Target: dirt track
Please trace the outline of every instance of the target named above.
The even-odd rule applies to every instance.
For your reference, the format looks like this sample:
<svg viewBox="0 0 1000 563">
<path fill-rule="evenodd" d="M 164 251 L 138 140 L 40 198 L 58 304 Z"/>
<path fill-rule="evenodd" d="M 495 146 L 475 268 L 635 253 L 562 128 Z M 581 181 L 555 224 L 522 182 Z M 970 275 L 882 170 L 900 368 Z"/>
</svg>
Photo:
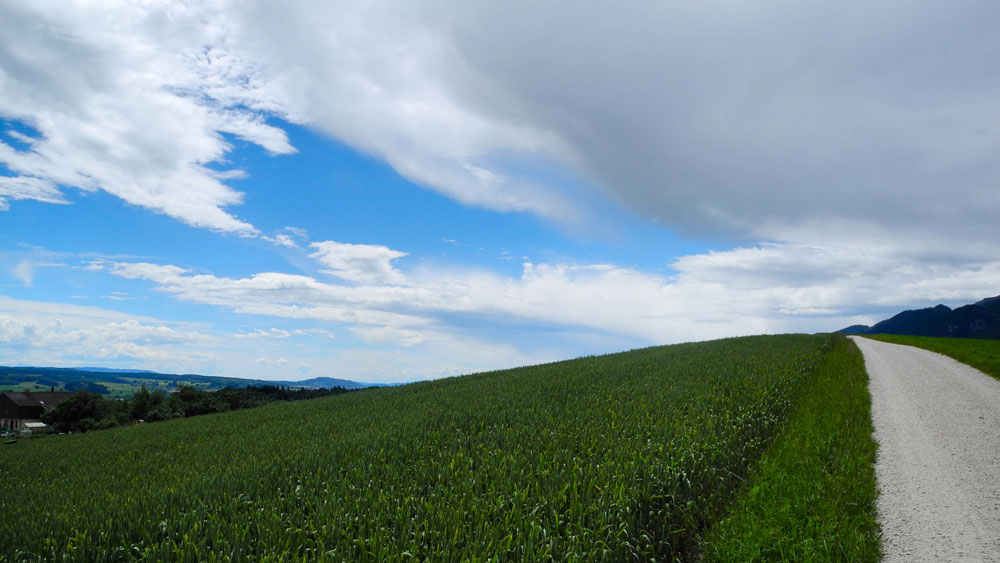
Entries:
<svg viewBox="0 0 1000 563">
<path fill-rule="evenodd" d="M 1000 382 L 950 358 L 921 349 L 852 337 L 862 351 L 870 378 L 873 423 L 879 448 L 876 472 L 880 490 L 878 508 L 883 534 L 884 561 L 1000 561 Z"/>
</svg>

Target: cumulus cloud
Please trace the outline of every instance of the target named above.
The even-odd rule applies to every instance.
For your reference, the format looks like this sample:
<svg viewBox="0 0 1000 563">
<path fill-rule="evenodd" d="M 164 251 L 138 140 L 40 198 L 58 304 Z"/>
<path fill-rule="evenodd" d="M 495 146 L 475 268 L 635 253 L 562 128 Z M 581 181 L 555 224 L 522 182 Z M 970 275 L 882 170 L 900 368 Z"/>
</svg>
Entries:
<svg viewBox="0 0 1000 563">
<path fill-rule="evenodd" d="M 111 367 L 152 369 L 166 373 L 188 373 L 269 379 L 297 380 L 307 376 L 327 376 L 364 381 L 401 382 L 455 375 L 504 366 L 530 364 L 560 358 L 558 353 L 526 354 L 507 344 L 486 342 L 461 336 L 436 336 L 424 333 L 420 346 L 395 347 L 393 354 L 386 354 L 383 347 L 330 346 L 335 333 L 319 327 L 288 330 L 272 328 L 244 332 L 245 338 L 261 338 L 259 345 L 248 348 L 239 333 L 216 332 L 205 327 L 125 314 L 103 308 L 20 300 L 0 296 L 0 364 L 77 366 L 101 364 Z"/>
<path fill-rule="evenodd" d="M 196 359 L 211 357 L 207 349 L 213 337 L 199 331 L 167 326 L 154 319 L 144 319 L 91 307 L 59 305 L 16 300 L 0 296 L 0 355 L 14 354 L 19 361 L 57 361 L 69 356 L 97 360 L 167 361 L 182 348 L 186 356 Z"/>
<path fill-rule="evenodd" d="M 384 246 L 376 245 L 341 243 L 333 241 L 311 242 L 310 247 L 317 250 L 309 256 L 328 268 L 324 272 L 350 282 L 373 284 L 391 284 L 403 282 L 403 275 L 393 267 L 392 262 L 407 255 L 407 253 L 394 250 Z"/>
</svg>

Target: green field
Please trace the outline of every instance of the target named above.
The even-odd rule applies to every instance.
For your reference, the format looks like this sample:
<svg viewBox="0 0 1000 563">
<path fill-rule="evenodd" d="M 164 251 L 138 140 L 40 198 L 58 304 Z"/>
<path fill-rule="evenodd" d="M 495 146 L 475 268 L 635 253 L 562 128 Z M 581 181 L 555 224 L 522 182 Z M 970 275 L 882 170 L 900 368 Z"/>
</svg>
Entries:
<svg viewBox="0 0 1000 563">
<path fill-rule="evenodd" d="M 797 494 L 766 484 L 761 462 L 798 429 L 791 421 L 813 408 L 821 419 L 831 403 L 851 395 L 845 413 L 867 418 L 867 402 L 856 396 L 864 378 L 837 376 L 857 368 L 860 356 L 842 357 L 852 346 L 841 337 L 795 335 L 743 338 L 663 347 L 385 389 L 375 389 L 309 401 L 83 434 L 23 441 L 0 452 L 0 508 L 7 517 L 0 520 L 0 556 L 7 560 L 101 560 L 440 561 L 607 561 L 690 560 L 704 555 L 706 534 L 732 510 L 749 512 L 756 486 L 770 486 L 778 504 Z M 876 542 L 872 526 L 874 489 L 866 474 L 851 478 L 868 436 L 849 431 L 840 443 L 822 431 L 809 431 L 799 445 L 803 456 L 820 455 L 823 469 L 849 485 L 850 493 L 820 483 L 813 495 L 825 506 L 844 498 L 860 502 L 869 519 L 846 518 L 830 524 L 819 539 L 852 535 Z M 802 522 L 790 518 L 771 527 L 790 535 Z M 725 546 L 712 548 L 713 557 L 726 560 Z M 822 560 L 824 551 L 814 550 L 811 560 Z"/>
<path fill-rule="evenodd" d="M 9 391 L 24 392 L 22 391 L 39 392 L 47 392 L 51 390 L 62 391 L 63 387 L 55 387 L 42 385 L 35 383 L 21 383 L 17 384 L 0 384 L 0 392 Z"/>
<path fill-rule="evenodd" d="M 865 337 L 886 342 L 913 346 L 922 348 L 946 355 L 958 361 L 974 367 L 993 377 L 1000 379 L 1000 340 L 938 337 L 911 336 L 907 335 L 866 335 Z"/>
</svg>

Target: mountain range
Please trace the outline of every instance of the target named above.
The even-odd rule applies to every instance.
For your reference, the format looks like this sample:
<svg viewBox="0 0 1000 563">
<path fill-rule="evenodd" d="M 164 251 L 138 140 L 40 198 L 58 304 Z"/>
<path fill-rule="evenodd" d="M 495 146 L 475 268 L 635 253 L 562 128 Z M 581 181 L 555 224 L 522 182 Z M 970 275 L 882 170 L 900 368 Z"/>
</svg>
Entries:
<svg viewBox="0 0 1000 563">
<path fill-rule="evenodd" d="M 872 326 L 862 325 L 855 325 L 836 331 L 845 334 L 892 334 L 943 337 L 978 338 L 985 339 L 1000 339 L 1000 296 L 983 299 L 976 303 L 965 305 L 954 309 L 940 304 L 936 306 L 922 309 L 904 311 L 888 319 L 879 322 Z"/>
</svg>

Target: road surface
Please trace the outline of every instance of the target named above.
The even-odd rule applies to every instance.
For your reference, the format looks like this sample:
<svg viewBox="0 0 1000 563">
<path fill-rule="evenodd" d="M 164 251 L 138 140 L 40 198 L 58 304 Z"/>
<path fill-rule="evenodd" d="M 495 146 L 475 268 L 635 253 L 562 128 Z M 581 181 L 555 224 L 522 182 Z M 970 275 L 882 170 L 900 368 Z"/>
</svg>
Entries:
<svg viewBox="0 0 1000 563">
<path fill-rule="evenodd" d="M 879 446 L 876 473 L 879 486 L 878 513 L 883 533 L 884 562 L 936 561 L 1000 561 L 1000 381 L 945 356 L 921 349 L 852 337 L 863 353 L 870 381 L 874 435 Z"/>
</svg>

